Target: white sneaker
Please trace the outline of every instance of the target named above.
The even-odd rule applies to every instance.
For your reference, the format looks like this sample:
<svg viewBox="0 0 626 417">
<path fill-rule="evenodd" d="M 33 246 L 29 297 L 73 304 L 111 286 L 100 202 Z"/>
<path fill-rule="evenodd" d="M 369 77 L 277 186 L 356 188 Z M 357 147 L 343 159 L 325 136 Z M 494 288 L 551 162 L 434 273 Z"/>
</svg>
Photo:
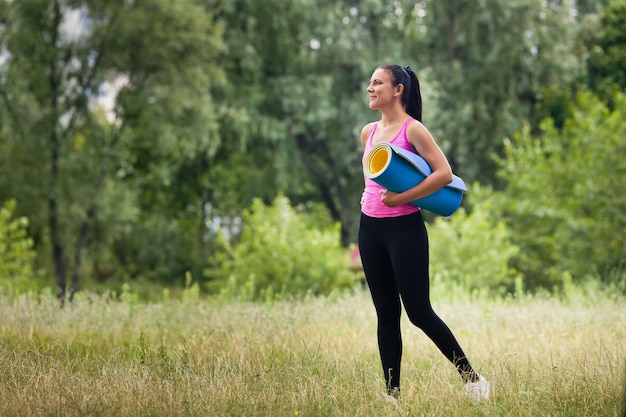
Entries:
<svg viewBox="0 0 626 417">
<path fill-rule="evenodd" d="M 384 394 L 384 399 L 388 402 L 395 405 L 399 405 L 400 401 L 400 392 L 398 389 L 394 389 L 389 391 L 389 392 Z"/>
<path fill-rule="evenodd" d="M 488 381 L 483 377 L 479 374 L 477 374 L 478 380 L 474 382 L 467 382 L 465 385 L 467 397 L 475 401 L 488 400 L 490 393 L 490 385 Z"/>
<path fill-rule="evenodd" d="M 389 394 L 383 394 L 383 397 L 385 401 L 396 406 L 399 405 L 399 398 L 396 397 Z"/>
</svg>

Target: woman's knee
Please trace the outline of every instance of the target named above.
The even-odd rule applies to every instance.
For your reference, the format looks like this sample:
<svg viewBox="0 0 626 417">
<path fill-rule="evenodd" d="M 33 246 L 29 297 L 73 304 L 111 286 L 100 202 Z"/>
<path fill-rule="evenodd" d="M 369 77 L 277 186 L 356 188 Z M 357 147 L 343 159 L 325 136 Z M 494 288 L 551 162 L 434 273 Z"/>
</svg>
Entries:
<svg viewBox="0 0 626 417">
<path fill-rule="evenodd" d="M 377 307 L 377 315 L 379 323 L 382 323 L 388 325 L 392 325 L 396 323 L 400 323 L 401 315 L 401 306 L 390 303 L 390 304 L 381 305 Z"/>
<path fill-rule="evenodd" d="M 438 318 L 432 308 L 413 308 L 411 309 L 407 309 L 407 315 L 410 322 L 418 328 L 423 329 Z"/>
</svg>

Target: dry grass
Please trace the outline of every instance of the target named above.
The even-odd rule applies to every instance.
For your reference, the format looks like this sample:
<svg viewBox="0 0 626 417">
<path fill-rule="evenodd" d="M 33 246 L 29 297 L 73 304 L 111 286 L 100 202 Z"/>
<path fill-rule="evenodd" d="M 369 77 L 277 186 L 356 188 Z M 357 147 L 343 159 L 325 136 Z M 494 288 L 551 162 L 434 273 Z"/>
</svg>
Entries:
<svg viewBox="0 0 626 417">
<path fill-rule="evenodd" d="M 616 416 L 621 414 L 625 362 L 626 311 L 623 300 L 612 300 L 604 296 L 578 296 L 568 301 L 531 297 L 520 300 L 459 300 L 435 303 L 437 311 L 451 327 L 475 366 L 490 380 L 495 389 L 492 400 L 474 405 L 465 399 L 462 385 L 453 368 L 420 331 L 404 323 L 403 402 L 397 407 L 383 401 L 376 340 L 374 311 L 367 293 L 359 292 L 337 299 L 318 299 L 262 305 L 193 301 L 174 301 L 155 304 L 110 301 L 102 297 L 86 295 L 72 307 L 60 310 L 52 297 L 0 299 L 0 415 L 7 416 L 374 416 L 392 415 L 403 416 Z"/>
</svg>

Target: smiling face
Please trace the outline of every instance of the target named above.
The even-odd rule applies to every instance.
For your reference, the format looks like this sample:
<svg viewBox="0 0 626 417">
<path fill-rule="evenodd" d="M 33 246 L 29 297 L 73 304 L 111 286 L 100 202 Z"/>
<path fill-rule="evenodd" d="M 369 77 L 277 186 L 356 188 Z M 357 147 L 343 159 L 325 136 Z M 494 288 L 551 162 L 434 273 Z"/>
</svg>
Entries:
<svg viewBox="0 0 626 417">
<path fill-rule="evenodd" d="M 387 69 L 378 68 L 373 73 L 368 86 L 367 90 L 369 97 L 369 107 L 372 109 L 380 109 L 393 103 L 395 100 L 399 100 L 402 94 L 403 86 L 400 84 L 394 87 L 391 74 Z"/>
</svg>

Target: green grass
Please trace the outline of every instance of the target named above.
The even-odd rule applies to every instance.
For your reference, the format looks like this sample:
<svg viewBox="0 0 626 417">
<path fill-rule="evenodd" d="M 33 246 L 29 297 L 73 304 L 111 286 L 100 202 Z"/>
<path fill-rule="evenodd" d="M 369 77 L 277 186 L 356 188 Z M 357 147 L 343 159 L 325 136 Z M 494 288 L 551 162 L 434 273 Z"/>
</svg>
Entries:
<svg viewBox="0 0 626 417">
<path fill-rule="evenodd" d="M 626 358 L 626 310 L 624 301 L 595 293 L 587 296 L 580 292 L 564 300 L 546 297 L 499 300 L 464 297 L 433 298 L 436 310 L 452 329 L 476 368 L 491 381 L 494 391 L 492 400 L 474 405 L 465 398 L 462 383 L 452 367 L 421 332 L 404 321 L 403 400 L 399 408 L 384 401 L 376 341 L 375 316 L 368 293 L 361 291 L 346 296 L 258 305 L 197 300 L 197 296 L 146 305 L 131 298 L 124 302 L 84 293 L 75 304 L 61 311 L 52 297 L 0 299 L 0 416 L 369 416 L 621 416 Z"/>
</svg>

